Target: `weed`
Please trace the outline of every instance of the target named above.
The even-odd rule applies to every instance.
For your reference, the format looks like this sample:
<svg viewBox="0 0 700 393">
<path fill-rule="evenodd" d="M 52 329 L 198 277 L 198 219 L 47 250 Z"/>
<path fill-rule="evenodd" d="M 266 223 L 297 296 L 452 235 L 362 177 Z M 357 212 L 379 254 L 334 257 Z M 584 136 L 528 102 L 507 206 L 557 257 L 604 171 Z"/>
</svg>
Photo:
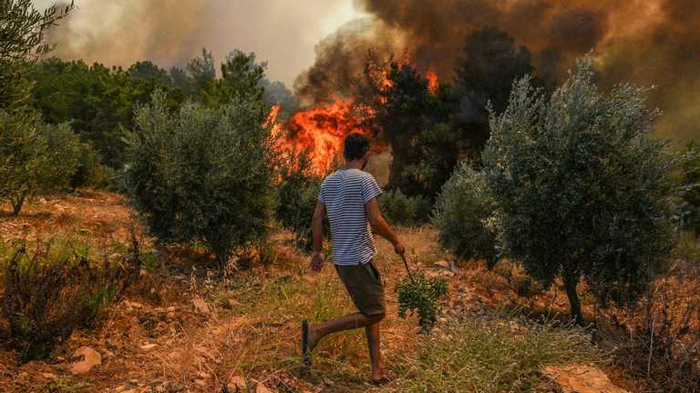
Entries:
<svg viewBox="0 0 700 393">
<path fill-rule="evenodd" d="M 538 324 L 525 320 L 515 320 L 502 316 L 495 316 L 480 320 L 464 318 L 451 321 L 442 330 L 444 334 L 424 336 L 418 352 L 402 354 L 397 370 L 400 377 L 394 382 L 400 392 L 476 392 L 493 393 L 510 392 L 551 391 L 548 381 L 544 380 L 540 373 L 541 368 L 547 365 L 566 363 L 585 363 L 600 360 L 600 356 L 581 331 L 571 326 L 557 327 L 553 324 Z"/>
</svg>

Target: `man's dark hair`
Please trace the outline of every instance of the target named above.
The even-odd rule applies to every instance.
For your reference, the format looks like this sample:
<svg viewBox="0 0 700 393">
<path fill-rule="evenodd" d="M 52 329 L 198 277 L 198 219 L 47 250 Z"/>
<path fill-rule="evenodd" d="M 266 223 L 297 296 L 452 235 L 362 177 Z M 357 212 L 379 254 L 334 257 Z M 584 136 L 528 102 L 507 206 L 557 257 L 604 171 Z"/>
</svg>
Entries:
<svg viewBox="0 0 700 393">
<path fill-rule="evenodd" d="M 370 146 L 369 141 L 367 137 L 359 133 L 351 133 L 345 138 L 344 145 L 344 157 L 347 161 L 351 161 L 363 158 L 368 151 Z"/>
</svg>

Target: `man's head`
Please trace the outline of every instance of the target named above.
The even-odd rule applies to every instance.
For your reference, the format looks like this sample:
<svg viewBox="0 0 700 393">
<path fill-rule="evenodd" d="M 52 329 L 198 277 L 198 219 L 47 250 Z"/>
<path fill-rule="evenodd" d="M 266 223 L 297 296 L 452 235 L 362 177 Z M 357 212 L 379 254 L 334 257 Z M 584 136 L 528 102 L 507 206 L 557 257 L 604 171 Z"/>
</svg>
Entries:
<svg viewBox="0 0 700 393">
<path fill-rule="evenodd" d="M 345 138 L 344 145 L 344 149 L 343 153 L 345 160 L 349 162 L 359 160 L 366 159 L 368 151 L 370 146 L 369 141 L 365 136 L 359 133 L 351 133 Z"/>
</svg>

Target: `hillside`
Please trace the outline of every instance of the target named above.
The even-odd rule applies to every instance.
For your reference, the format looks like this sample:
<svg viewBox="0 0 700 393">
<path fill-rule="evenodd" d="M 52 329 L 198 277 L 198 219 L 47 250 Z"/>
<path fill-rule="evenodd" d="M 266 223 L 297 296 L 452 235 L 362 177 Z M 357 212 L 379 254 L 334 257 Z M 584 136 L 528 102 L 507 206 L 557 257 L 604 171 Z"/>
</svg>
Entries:
<svg viewBox="0 0 700 393">
<path fill-rule="evenodd" d="M 547 292 L 530 291 L 525 298 L 515 293 L 523 279 L 515 268 L 501 264 L 491 273 L 475 262 L 454 266 L 437 246 L 432 228 L 404 229 L 400 230 L 409 250 L 412 269 L 449 279 L 450 295 L 444 302 L 438 324 L 429 337 L 419 334 L 415 318 L 398 319 L 394 287 L 406 274 L 387 243 L 380 241 L 380 254 L 376 262 L 386 281 L 388 312 L 383 332 L 383 349 L 393 382 L 379 389 L 365 382 L 368 369 L 364 335 L 358 331 L 333 337 L 319 345 L 311 372 L 305 374 L 298 355 L 300 318 L 324 319 L 340 315 L 353 309 L 334 271 L 327 265 L 319 276 L 307 272 L 307 258 L 291 247 L 291 237 L 277 232 L 269 248 L 239 261 L 240 270 L 223 273 L 209 265 L 208 257 L 198 249 L 170 248 L 157 253 L 157 264 L 144 270 L 128 292 L 110 308 L 109 315 L 94 328 L 77 331 L 46 360 L 22 364 L 9 344 L 6 322 L 0 322 L 0 390 L 8 392 L 212 392 L 244 379 L 277 392 L 319 392 L 414 391 L 439 386 L 454 392 L 466 386 L 497 392 L 509 386 L 547 392 L 554 388 L 553 378 L 566 379 L 566 369 L 554 369 L 548 377 L 538 371 L 549 364 L 600 362 L 607 359 L 588 344 L 589 335 L 573 329 L 552 327 L 558 315 L 565 315 L 569 307 L 560 289 Z M 128 205 L 121 196 L 98 192 L 85 192 L 78 195 L 41 199 L 30 204 L 19 218 L 4 216 L 0 219 L 0 235 L 6 244 L 13 238 L 39 239 L 54 236 L 88 239 L 96 247 L 116 241 L 127 242 L 131 224 L 138 226 Z M 83 346 L 99 352 L 100 362 L 85 373 L 75 373 L 72 355 Z M 603 368 L 621 384 L 621 371 L 602 363 Z M 544 325 L 531 323 L 542 314 L 550 321 Z M 149 239 L 141 239 L 145 247 L 151 247 Z M 483 377 L 493 378 L 490 384 L 478 379 Z"/>
</svg>

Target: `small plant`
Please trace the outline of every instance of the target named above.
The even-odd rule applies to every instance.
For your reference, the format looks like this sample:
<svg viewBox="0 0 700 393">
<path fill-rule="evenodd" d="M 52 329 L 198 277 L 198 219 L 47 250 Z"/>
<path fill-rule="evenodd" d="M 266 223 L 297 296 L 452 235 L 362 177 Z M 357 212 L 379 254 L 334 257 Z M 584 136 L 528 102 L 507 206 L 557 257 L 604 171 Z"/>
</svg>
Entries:
<svg viewBox="0 0 700 393">
<path fill-rule="evenodd" d="M 139 274 L 141 263 L 138 241 L 134 238 L 132 246 L 127 255 L 117 261 L 97 260 L 87 247 L 78 247 L 73 243 L 54 240 L 40 243 L 31 251 L 27 244 L 20 244 L 9 256 L 4 272 L 5 286 L 2 298 L 2 311 L 9 324 L 11 334 L 23 360 L 30 360 L 47 356 L 55 344 L 66 338 L 77 328 L 91 325 Z"/>
<path fill-rule="evenodd" d="M 439 310 L 439 298 L 447 294 L 448 288 L 446 281 L 438 278 L 432 278 L 426 277 L 422 274 L 418 274 L 414 277 L 409 271 L 409 279 L 401 281 L 396 287 L 396 291 L 398 295 L 399 308 L 398 315 L 405 320 L 407 313 L 418 313 L 419 325 L 426 333 L 432 328 L 436 322 L 436 317 Z M 405 263 L 407 270 L 409 266 Z"/>
</svg>

